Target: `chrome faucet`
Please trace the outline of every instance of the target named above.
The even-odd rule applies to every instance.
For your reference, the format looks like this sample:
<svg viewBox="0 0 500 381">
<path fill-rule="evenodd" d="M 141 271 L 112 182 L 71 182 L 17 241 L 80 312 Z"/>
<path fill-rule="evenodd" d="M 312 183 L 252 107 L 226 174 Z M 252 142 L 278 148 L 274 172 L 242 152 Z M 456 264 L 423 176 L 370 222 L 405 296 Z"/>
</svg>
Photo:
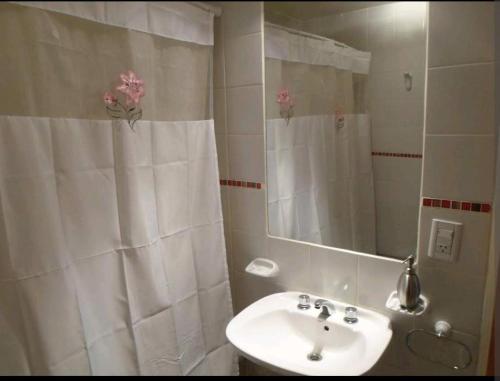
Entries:
<svg viewBox="0 0 500 381">
<path fill-rule="evenodd" d="M 322 322 L 332 315 L 335 310 L 334 304 L 324 299 L 317 299 L 314 304 L 314 305 L 316 309 L 320 309 L 321 307 L 321 311 L 318 317 L 318 320 Z"/>
</svg>

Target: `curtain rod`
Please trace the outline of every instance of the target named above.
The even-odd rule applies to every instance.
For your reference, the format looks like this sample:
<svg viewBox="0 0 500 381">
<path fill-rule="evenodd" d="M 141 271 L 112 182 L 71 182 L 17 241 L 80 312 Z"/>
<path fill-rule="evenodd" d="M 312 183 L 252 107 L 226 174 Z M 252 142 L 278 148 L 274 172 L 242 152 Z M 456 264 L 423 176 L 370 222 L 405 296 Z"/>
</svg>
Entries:
<svg viewBox="0 0 500 381">
<path fill-rule="evenodd" d="M 211 5 L 206 3 L 207 2 L 202 2 L 190 1 L 192 2 L 188 2 L 188 3 L 206 11 L 212 13 L 217 17 L 220 17 L 222 13 L 222 9 L 220 7 Z"/>
<path fill-rule="evenodd" d="M 265 25 L 271 27 L 278 29 L 284 30 L 292 34 L 303 36 L 323 41 L 333 42 L 336 45 L 343 48 L 351 48 L 347 45 L 339 42 L 329 38 L 314 34 L 290 28 L 276 24 L 271 23 L 269 22 L 265 22 Z"/>
</svg>

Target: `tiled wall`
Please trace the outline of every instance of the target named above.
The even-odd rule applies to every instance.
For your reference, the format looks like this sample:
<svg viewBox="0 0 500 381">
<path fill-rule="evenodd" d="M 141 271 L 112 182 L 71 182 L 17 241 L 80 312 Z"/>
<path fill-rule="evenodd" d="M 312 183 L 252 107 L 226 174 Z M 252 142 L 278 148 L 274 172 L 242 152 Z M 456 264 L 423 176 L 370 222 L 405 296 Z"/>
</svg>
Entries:
<svg viewBox="0 0 500 381">
<path fill-rule="evenodd" d="M 428 74 L 422 193 L 422 197 L 426 198 L 469 201 L 475 203 L 492 204 L 495 174 L 494 87 L 494 2 L 430 2 L 429 13 Z M 423 325 L 437 319 L 448 319 L 453 326 L 477 341 L 483 319 L 482 313 L 484 289 L 488 259 L 492 213 L 479 213 L 472 211 L 427 207 L 421 207 L 419 242 L 420 246 L 419 269 L 423 282 L 428 285 L 427 293 L 430 299 L 435 301 L 426 321 L 416 323 Z M 464 231 L 458 263 L 449 264 L 435 261 L 426 256 L 427 246 L 432 217 L 464 222 Z"/>
<path fill-rule="evenodd" d="M 263 183 L 261 189 L 235 186 L 222 186 L 224 214 L 235 313 L 254 301 L 268 294 L 285 290 L 304 291 L 374 309 L 392 318 L 394 335 L 388 350 L 370 374 L 402 374 L 415 375 L 472 374 L 476 372 L 478 340 L 482 319 L 482 309 L 491 220 L 491 214 L 442 208 L 420 207 L 419 268 L 423 291 L 431 300 L 429 313 L 416 319 L 389 312 L 384 306 L 387 296 L 394 290 L 403 267 L 399 261 L 360 254 L 267 236 L 265 200 L 263 53 L 263 19 L 261 2 L 221 3 L 223 14 L 216 24 L 215 78 L 215 115 L 221 178 Z M 485 80 L 491 75 L 493 23 L 493 3 L 444 3 L 429 3 L 429 74 L 422 196 L 427 198 L 491 203 L 493 191 L 493 121 L 488 104 L 493 80 Z M 404 342 L 406 332 L 413 327 L 430 327 L 436 319 L 447 319 L 456 329 L 453 335 L 471 347 L 474 357 L 474 364 L 465 371 L 454 372 L 417 358 L 408 351 Z M 463 239 L 458 263 L 446 264 L 425 257 L 431 219 L 438 217 L 464 222 Z M 267 257 L 277 262 L 280 268 L 279 277 L 271 279 L 258 278 L 244 272 L 245 266 L 255 257 Z M 470 78 L 484 79 L 482 88 Z M 470 114 L 479 118 L 471 121 Z"/>
<path fill-rule="evenodd" d="M 303 30 L 303 21 L 278 12 L 265 9 L 264 15 L 265 17 L 265 21 L 268 22 L 279 25 L 294 29 Z"/>
<path fill-rule="evenodd" d="M 422 164 L 423 123 L 426 28 L 426 2 L 395 2 L 379 6 L 366 8 L 346 13 L 332 14 L 307 20 L 303 24 L 303 29 L 309 32 L 325 36 L 347 44 L 357 49 L 372 52 L 372 57 L 367 87 L 368 108 L 371 119 L 372 148 L 374 152 L 373 162 L 375 193 L 377 254 L 403 258 L 416 253 L 420 184 Z M 413 86 L 410 92 L 405 89 L 405 71 L 413 75 Z"/>
</svg>

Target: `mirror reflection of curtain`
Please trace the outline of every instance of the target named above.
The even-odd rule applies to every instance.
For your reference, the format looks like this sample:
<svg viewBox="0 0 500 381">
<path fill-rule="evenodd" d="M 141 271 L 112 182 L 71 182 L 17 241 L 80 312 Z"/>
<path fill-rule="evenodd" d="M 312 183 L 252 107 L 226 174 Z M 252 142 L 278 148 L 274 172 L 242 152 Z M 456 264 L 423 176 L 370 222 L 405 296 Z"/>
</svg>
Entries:
<svg viewBox="0 0 500 381">
<path fill-rule="evenodd" d="M 376 253 L 374 190 L 371 151 L 370 120 L 366 112 L 365 89 L 370 55 L 347 47 L 342 47 L 332 41 L 315 39 L 266 25 L 266 120 L 268 180 L 268 207 L 270 234 L 282 237 L 365 252 Z M 280 114 L 280 108 L 276 101 L 276 93 L 283 88 L 287 89 L 294 101 L 293 115 L 288 124 Z M 338 113 L 343 115 L 343 124 L 339 120 Z"/>
<path fill-rule="evenodd" d="M 21 5 L 0 3 L 0 77 L 0 120 L 0 375 L 237 375 L 236 355 L 224 332 L 232 314 L 226 259 L 214 132 L 210 106 L 213 15 L 187 3 L 40 2 Z M 131 131 L 126 121 L 110 120 L 103 103 L 103 92 L 116 87 L 120 72 L 132 69 L 145 81 L 145 96 L 141 102 L 144 116 Z"/>
</svg>

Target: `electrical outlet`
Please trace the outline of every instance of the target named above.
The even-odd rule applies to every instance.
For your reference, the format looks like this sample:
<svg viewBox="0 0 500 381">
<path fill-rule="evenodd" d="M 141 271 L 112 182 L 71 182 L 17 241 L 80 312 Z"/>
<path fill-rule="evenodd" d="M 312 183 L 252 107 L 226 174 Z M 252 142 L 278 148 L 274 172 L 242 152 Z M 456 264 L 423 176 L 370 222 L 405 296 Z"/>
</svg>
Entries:
<svg viewBox="0 0 500 381">
<path fill-rule="evenodd" d="M 448 221 L 436 219 L 432 219 L 432 223 L 429 246 L 428 256 L 437 259 L 445 261 L 452 262 L 457 260 L 459 250 L 462 228 L 462 224 L 457 222 Z"/>
</svg>

